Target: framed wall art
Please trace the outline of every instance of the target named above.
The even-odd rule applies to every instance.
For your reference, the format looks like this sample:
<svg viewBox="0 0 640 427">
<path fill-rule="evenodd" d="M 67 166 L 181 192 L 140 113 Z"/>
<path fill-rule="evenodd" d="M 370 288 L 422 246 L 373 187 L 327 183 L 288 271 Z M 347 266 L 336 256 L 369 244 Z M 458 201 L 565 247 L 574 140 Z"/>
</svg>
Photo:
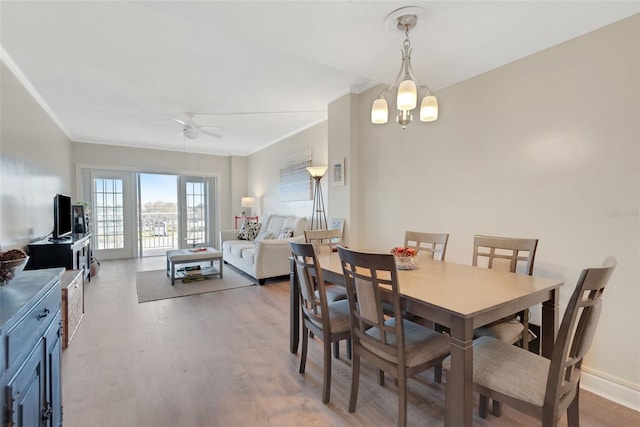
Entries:
<svg viewBox="0 0 640 427">
<path fill-rule="evenodd" d="M 331 160 L 329 172 L 330 174 L 330 179 L 332 186 L 345 186 L 345 174 L 344 165 L 345 163 L 344 158 L 337 160 Z"/>
<path fill-rule="evenodd" d="M 283 159 L 283 163 L 280 169 L 280 201 L 298 201 L 311 200 L 313 192 L 312 179 L 306 168 L 311 166 L 311 148 L 290 155 Z"/>
</svg>

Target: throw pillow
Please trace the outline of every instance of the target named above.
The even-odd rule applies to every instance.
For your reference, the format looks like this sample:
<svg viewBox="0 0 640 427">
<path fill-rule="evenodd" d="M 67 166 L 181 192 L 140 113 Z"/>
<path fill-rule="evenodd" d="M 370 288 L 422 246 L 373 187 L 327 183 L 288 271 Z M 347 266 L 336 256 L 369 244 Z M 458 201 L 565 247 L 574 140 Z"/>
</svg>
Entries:
<svg viewBox="0 0 640 427">
<path fill-rule="evenodd" d="M 245 226 L 241 231 L 237 237 L 241 240 L 246 240 L 253 241 L 256 237 L 260 230 L 262 223 L 250 223 L 245 225 Z"/>
<path fill-rule="evenodd" d="M 278 239 L 285 239 L 293 237 L 293 230 L 289 229 L 283 229 L 280 233 L 278 237 Z"/>
</svg>

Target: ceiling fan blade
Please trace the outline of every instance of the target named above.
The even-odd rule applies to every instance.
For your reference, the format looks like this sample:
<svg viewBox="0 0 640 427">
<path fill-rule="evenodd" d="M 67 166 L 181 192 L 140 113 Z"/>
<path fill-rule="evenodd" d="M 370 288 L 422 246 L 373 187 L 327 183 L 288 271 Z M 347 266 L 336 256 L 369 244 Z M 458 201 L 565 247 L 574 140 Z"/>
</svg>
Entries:
<svg viewBox="0 0 640 427">
<path fill-rule="evenodd" d="M 184 126 L 189 126 L 190 124 L 186 122 L 176 118 L 173 119 L 173 120 L 180 124 Z"/>
<path fill-rule="evenodd" d="M 200 132 L 203 134 L 216 138 L 221 138 L 223 135 L 220 133 L 209 131 L 201 129 Z"/>
</svg>

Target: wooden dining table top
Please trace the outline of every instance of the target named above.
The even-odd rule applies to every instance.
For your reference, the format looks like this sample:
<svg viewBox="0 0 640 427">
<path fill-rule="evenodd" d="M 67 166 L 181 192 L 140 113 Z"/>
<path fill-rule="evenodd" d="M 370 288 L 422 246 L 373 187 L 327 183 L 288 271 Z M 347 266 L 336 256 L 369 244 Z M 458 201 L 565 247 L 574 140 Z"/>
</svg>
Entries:
<svg viewBox="0 0 640 427">
<path fill-rule="evenodd" d="M 422 304 L 432 305 L 462 318 L 474 318 L 499 306 L 533 298 L 540 294 L 546 293 L 551 289 L 557 288 L 563 284 L 557 280 L 455 263 L 447 261 L 436 261 L 426 258 L 419 261 L 415 270 L 398 270 L 399 291 L 405 299 L 418 301 Z M 338 253 L 324 253 L 317 256 L 318 261 L 325 272 L 333 272 L 337 276 L 343 274 Z"/>
</svg>

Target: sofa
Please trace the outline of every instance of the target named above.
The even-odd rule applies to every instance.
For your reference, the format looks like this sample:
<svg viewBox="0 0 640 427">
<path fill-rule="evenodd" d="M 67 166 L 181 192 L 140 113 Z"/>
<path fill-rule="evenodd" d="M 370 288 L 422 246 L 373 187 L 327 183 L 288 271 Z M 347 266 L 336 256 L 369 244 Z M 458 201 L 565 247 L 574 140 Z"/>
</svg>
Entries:
<svg viewBox="0 0 640 427">
<path fill-rule="evenodd" d="M 264 285 L 266 279 L 290 274 L 290 262 L 291 252 L 289 241 L 301 242 L 305 241 L 304 232 L 307 227 L 307 221 L 305 217 L 301 217 L 278 215 L 268 215 L 261 218 L 259 226 L 248 224 L 241 230 L 220 230 L 220 242 L 224 262 L 233 266 L 256 279 L 260 285 Z"/>
</svg>

